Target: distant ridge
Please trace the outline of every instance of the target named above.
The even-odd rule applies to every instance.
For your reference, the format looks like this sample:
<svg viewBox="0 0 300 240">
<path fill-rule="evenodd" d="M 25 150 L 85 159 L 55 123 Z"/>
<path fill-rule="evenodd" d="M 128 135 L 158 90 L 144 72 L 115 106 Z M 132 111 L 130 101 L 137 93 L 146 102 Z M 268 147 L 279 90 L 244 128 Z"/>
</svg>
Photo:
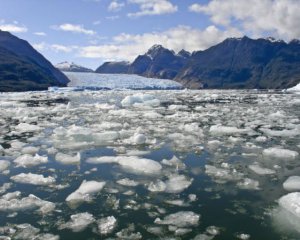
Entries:
<svg viewBox="0 0 300 240">
<path fill-rule="evenodd" d="M 58 64 L 54 66 L 61 71 L 68 72 L 94 72 L 93 70 L 76 64 L 72 62 L 73 63 L 70 63 L 66 61 L 64 62 L 58 63 Z"/>
<path fill-rule="evenodd" d="M 149 49 L 147 53 L 138 56 L 132 63 L 128 65 L 128 71 L 124 68 L 122 73 L 135 74 L 147 77 L 164 78 L 176 80 L 189 88 L 209 88 L 224 89 L 228 88 L 241 89 L 283 89 L 295 86 L 300 82 L 300 41 L 295 39 L 287 43 L 282 40 L 277 40 L 273 38 L 266 38 L 252 39 L 245 36 L 241 38 L 229 38 L 218 44 L 204 51 L 197 51 L 192 53 L 182 50 L 176 54 L 174 51 L 167 49 L 160 45 L 155 45 Z M 115 67 L 110 63 L 106 68 L 106 73 L 118 73 L 119 69 Z M 98 69 L 97 73 L 102 73 L 102 65 Z"/>
<path fill-rule="evenodd" d="M 47 90 L 49 86 L 66 86 L 69 80 L 65 75 L 58 70 L 26 41 L 20 39 L 8 32 L 0 30 L 0 92 L 13 91 Z"/>
</svg>

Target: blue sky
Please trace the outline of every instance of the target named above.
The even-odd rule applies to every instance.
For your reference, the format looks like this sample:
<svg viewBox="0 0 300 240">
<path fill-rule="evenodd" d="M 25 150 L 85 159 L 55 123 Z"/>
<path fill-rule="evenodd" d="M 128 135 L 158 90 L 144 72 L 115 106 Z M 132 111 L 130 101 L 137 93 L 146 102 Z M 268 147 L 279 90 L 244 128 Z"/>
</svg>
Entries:
<svg viewBox="0 0 300 240">
<path fill-rule="evenodd" d="M 54 64 L 64 61 L 72 61 L 93 68 L 98 67 L 103 61 L 112 60 L 125 60 L 132 61 L 137 54 L 142 54 L 154 44 L 161 44 L 168 48 L 178 51 L 183 48 L 190 51 L 202 50 L 214 45 L 228 37 L 239 37 L 246 35 L 254 38 L 270 36 L 288 41 L 300 37 L 300 29 L 298 25 L 300 21 L 300 0 L 166 0 L 48 0 L 0 0 L 0 29 L 9 31 L 21 38 L 26 39 L 39 51 Z"/>
</svg>

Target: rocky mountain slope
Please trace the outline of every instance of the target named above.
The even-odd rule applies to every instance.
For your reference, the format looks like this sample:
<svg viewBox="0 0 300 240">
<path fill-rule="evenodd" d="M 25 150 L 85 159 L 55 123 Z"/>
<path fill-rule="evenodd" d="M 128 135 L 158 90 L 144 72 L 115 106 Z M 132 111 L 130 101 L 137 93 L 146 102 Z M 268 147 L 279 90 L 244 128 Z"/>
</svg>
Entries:
<svg viewBox="0 0 300 240">
<path fill-rule="evenodd" d="M 300 43 L 297 39 L 288 43 L 270 38 L 266 39 L 251 39 L 247 37 L 241 38 L 230 38 L 204 51 L 197 51 L 191 54 L 183 50 L 176 54 L 176 53 L 159 45 L 153 46 L 146 54 L 138 56 L 130 65 L 127 73 L 151 77 L 173 79 L 181 83 L 186 87 L 193 88 L 242 88 L 277 89 L 288 88 L 293 86 L 300 82 Z M 111 73 L 118 73 L 111 70 Z"/>
<path fill-rule="evenodd" d="M 44 90 L 51 86 L 66 86 L 69 81 L 67 77 L 57 69 L 46 59 L 39 53 L 27 42 L 16 37 L 8 32 L 2 31 L 0 29 L 0 91 L 19 91 L 40 90 Z"/>
</svg>

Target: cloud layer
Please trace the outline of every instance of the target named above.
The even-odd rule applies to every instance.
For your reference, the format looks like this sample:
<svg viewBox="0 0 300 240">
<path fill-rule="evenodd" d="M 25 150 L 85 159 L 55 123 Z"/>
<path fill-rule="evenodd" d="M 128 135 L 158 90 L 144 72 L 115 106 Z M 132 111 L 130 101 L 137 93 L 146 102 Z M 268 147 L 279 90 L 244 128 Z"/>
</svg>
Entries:
<svg viewBox="0 0 300 240">
<path fill-rule="evenodd" d="M 178 7 L 177 6 L 172 4 L 170 1 L 166 0 L 128 0 L 128 2 L 134 4 L 138 4 L 140 9 L 140 11 L 133 13 L 128 13 L 128 16 L 131 17 L 137 17 L 149 15 L 159 15 L 173 13 L 178 11 Z"/>
<path fill-rule="evenodd" d="M 203 5 L 195 3 L 189 7 L 189 10 L 194 12 L 208 14 L 213 23 L 227 27 L 235 25 L 239 25 L 241 30 L 254 36 L 259 36 L 267 32 L 268 34 L 285 39 L 300 38 L 300 30 L 299 26 L 300 20 L 300 4 L 299 0 L 242 0 L 238 1 L 234 0 L 213 0 L 208 3 L 209 4 Z"/>
<path fill-rule="evenodd" d="M 138 54 L 143 54 L 151 47 L 155 44 L 160 44 L 170 49 L 177 51 L 184 49 L 189 51 L 202 50 L 214 45 L 228 37 L 239 37 L 243 35 L 236 29 L 232 28 L 226 31 L 222 31 L 215 26 L 211 25 L 202 31 L 188 26 L 180 26 L 161 32 L 157 32 L 134 35 L 124 33 L 114 37 L 112 44 L 108 44 L 95 46 L 87 46 L 79 49 L 79 53 L 81 57 L 90 58 L 98 58 L 106 60 L 127 60 L 132 61 Z"/>
<path fill-rule="evenodd" d="M 95 35 L 96 33 L 95 31 L 86 29 L 81 25 L 77 25 L 68 23 L 65 23 L 58 26 L 53 26 L 53 29 L 58 30 L 69 32 L 78 33 L 89 35 Z"/>
</svg>

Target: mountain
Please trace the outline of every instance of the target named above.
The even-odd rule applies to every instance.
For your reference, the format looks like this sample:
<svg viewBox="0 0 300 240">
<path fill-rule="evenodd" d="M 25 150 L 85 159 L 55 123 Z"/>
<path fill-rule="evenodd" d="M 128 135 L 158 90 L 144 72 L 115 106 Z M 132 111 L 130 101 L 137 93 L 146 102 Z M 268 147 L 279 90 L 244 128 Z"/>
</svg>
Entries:
<svg viewBox="0 0 300 240">
<path fill-rule="evenodd" d="M 120 62 L 105 62 L 104 64 L 97 68 L 95 72 L 97 73 L 108 74 L 124 74 L 128 73 L 130 63 L 128 62 L 122 61 Z"/>
<path fill-rule="evenodd" d="M 135 74 L 147 77 L 153 77 L 163 79 L 173 79 L 177 74 L 179 70 L 183 67 L 190 55 L 191 54 L 183 50 L 177 54 L 173 51 L 167 49 L 160 45 L 155 45 L 151 48 L 150 48 L 146 54 L 138 56 L 131 64 L 127 62 L 107 62 L 100 66 L 96 71 L 98 73 L 120 73 Z"/>
<path fill-rule="evenodd" d="M 82 66 L 76 64 L 72 62 L 73 63 L 70 63 L 66 61 L 65 62 L 59 63 L 56 65 L 54 66 L 61 71 L 68 72 L 95 72 L 92 69 L 86 68 Z"/>
<path fill-rule="evenodd" d="M 146 54 L 138 56 L 130 66 L 128 73 L 131 74 L 136 74 L 141 75 L 147 77 L 154 77 L 164 79 L 172 79 L 176 76 L 178 72 L 187 62 L 188 57 L 189 53 L 184 51 L 179 52 L 182 54 L 175 54 L 175 52 L 165 48 L 160 45 L 155 45 L 151 48 L 150 48 Z"/>
<path fill-rule="evenodd" d="M 195 52 L 191 57 L 186 65 L 180 71 L 174 79 L 184 84 L 186 87 L 197 88 L 264 88 L 277 89 L 288 88 L 293 86 L 300 82 L 300 45 L 296 40 L 289 43 L 282 41 L 277 41 L 271 38 L 254 40 L 247 37 L 242 38 L 231 38 L 227 39 L 221 43 L 206 50 Z"/>
<path fill-rule="evenodd" d="M 40 90 L 44 90 L 51 86 L 66 86 L 69 80 L 65 75 L 58 70 L 47 60 L 39 53 L 27 42 L 16 37 L 8 32 L 0 30 L 0 91 L 21 91 Z"/>
<path fill-rule="evenodd" d="M 192 88 L 219 88 L 224 89 L 228 88 L 245 89 L 249 88 L 268 89 L 279 89 L 290 88 L 300 82 L 300 40 L 293 40 L 289 43 L 271 38 L 251 39 L 247 37 L 241 38 L 229 38 L 218 44 L 204 51 L 197 51 L 192 54 L 184 50 L 182 50 L 176 54 L 172 51 L 165 48 L 160 45 L 154 45 L 146 54 L 140 55 L 129 65 L 128 74 L 136 74 L 147 77 L 172 79 L 182 83 L 185 87 Z M 117 73 L 111 69 L 110 73 Z"/>
</svg>

